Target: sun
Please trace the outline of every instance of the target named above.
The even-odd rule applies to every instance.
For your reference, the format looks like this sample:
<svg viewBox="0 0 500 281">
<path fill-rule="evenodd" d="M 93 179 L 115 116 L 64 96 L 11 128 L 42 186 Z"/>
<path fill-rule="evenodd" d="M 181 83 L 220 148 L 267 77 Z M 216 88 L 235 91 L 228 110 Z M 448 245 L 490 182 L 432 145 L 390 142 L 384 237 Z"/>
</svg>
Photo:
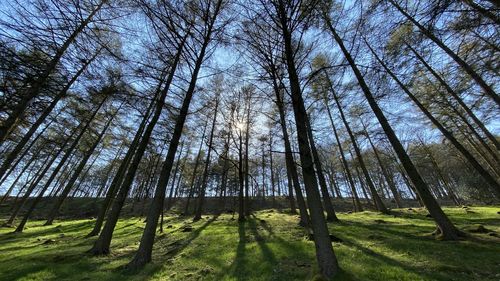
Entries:
<svg viewBox="0 0 500 281">
<path fill-rule="evenodd" d="M 246 128 L 246 122 L 241 122 L 237 121 L 235 125 L 237 130 L 241 132 L 245 130 Z"/>
</svg>

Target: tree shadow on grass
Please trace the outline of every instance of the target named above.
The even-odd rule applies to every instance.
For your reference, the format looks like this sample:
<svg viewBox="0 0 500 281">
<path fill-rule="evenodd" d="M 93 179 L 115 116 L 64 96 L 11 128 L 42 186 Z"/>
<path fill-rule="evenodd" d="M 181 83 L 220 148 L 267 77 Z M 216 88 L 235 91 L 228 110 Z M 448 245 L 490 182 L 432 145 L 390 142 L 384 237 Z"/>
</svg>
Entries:
<svg viewBox="0 0 500 281">
<path fill-rule="evenodd" d="M 61 223 L 54 226 L 47 226 L 39 225 L 38 222 L 29 225 L 29 227 L 24 231 L 20 233 L 14 232 L 8 232 L 0 235 L 0 241 L 5 243 L 10 242 L 14 242 L 18 239 L 39 238 L 45 236 L 63 233 L 79 232 L 89 227 L 94 222 L 90 221 L 84 221 L 78 223 L 67 225 L 61 224 Z"/>
<path fill-rule="evenodd" d="M 400 267 L 409 272 L 427 277 L 431 279 L 439 278 L 443 280 L 450 280 L 456 277 L 458 272 L 465 274 L 477 274 L 469 268 L 481 268 L 485 269 L 495 267 L 494 262 L 495 251 L 499 249 L 498 244 L 469 237 L 466 241 L 440 241 L 436 240 L 430 235 L 423 236 L 419 226 L 415 226 L 410 224 L 370 224 L 355 222 L 350 222 L 350 225 L 356 227 L 355 231 L 351 230 L 349 234 L 345 233 L 346 240 L 345 245 L 351 246 L 360 250 L 364 253 L 391 266 Z M 388 254 L 393 253 L 399 253 L 395 256 L 403 255 L 412 257 L 416 262 L 407 263 L 391 258 L 379 251 L 387 251 Z M 463 257 L 478 263 L 468 268 L 463 266 L 464 262 Z M 362 241 L 372 243 L 377 249 L 376 251 L 362 245 Z M 480 270 L 482 274 L 488 275 L 488 271 Z M 432 274 L 427 273 L 432 269 Z"/>
<path fill-rule="evenodd" d="M 123 239 L 132 236 L 139 235 L 141 231 L 132 224 L 127 224 L 120 227 L 120 231 L 113 240 L 123 247 L 116 250 L 114 254 L 97 258 L 83 254 L 85 249 L 91 244 L 90 240 L 80 240 L 70 239 L 76 237 L 66 237 L 68 240 L 66 244 L 61 241 L 42 246 L 39 241 L 28 249 L 21 247 L 19 251 L 24 250 L 27 254 L 20 257 L 17 253 L 13 259 L 3 260 L 0 269 L 2 276 L 6 280 L 14 280 L 24 277 L 38 277 L 47 274 L 43 279 L 52 280 L 122 280 L 132 278 L 141 280 L 153 275 L 163 267 L 158 264 L 151 264 L 136 274 L 139 276 L 131 276 L 131 272 L 124 270 L 122 266 L 131 259 L 135 251 L 135 246 L 129 240 L 122 242 Z M 171 257 L 177 254 L 190 244 L 212 222 L 218 217 L 214 217 L 190 232 L 185 239 L 177 241 L 173 248 L 168 249 L 161 257 Z M 28 236 L 50 235 L 61 233 L 54 227 L 27 234 L 21 234 L 15 237 L 21 242 Z M 87 231 L 91 225 L 86 222 L 75 225 L 61 226 L 66 231 Z M 10 252 L 14 254 L 15 249 L 11 247 Z M 8 270 L 9 266 L 16 270 Z M 10 243 L 16 243 L 16 239 Z M 157 252 L 162 249 L 154 249 Z"/>
<path fill-rule="evenodd" d="M 262 253 L 264 260 L 273 264 L 277 263 L 276 257 L 275 256 L 269 247 L 265 242 L 265 240 L 263 236 L 259 233 L 257 229 L 257 224 L 254 216 L 254 218 L 249 218 L 248 223 L 249 227 Z"/>
<path fill-rule="evenodd" d="M 418 266 L 413 266 L 407 263 L 402 262 L 389 257 L 386 255 L 377 252 L 364 246 L 359 243 L 350 240 L 343 243 L 347 246 L 355 248 L 360 251 L 364 254 L 369 256 L 373 258 L 374 260 L 396 268 L 400 268 L 406 271 L 414 274 L 418 276 L 426 277 L 426 279 L 435 280 L 438 274 L 442 279 L 440 280 L 452 280 L 454 276 L 453 274 L 449 274 L 445 271 L 434 272 L 430 273 L 422 268 Z"/>
<path fill-rule="evenodd" d="M 204 229 L 205 229 L 213 222 L 217 219 L 219 215 L 214 215 L 213 217 L 201 225 L 200 227 L 196 228 L 190 232 L 189 233 L 185 238 L 175 241 L 166 245 L 166 252 L 162 253 L 163 258 L 164 257 L 169 258 L 173 257 L 178 254 L 188 246 L 190 245 L 190 243 L 198 237 Z M 161 243 L 161 239 L 157 239 L 156 243 L 157 242 Z"/>
</svg>

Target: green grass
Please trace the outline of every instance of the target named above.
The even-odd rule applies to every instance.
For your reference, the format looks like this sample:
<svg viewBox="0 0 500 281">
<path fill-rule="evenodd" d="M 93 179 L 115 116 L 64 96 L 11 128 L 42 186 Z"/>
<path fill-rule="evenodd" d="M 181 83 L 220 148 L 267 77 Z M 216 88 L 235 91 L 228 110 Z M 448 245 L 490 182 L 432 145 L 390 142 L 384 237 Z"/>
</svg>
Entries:
<svg viewBox="0 0 500 281">
<path fill-rule="evenodd" d="M 165 233 L 158 235 L 154 250 L 153 262 L 140 271 L 130 272 L 123 268 L 132 257 L 137 247 L 144 224 L 141 218 L 122 219 L 117 225 L 112 244 L 112 254 L 105 257 L 93 257 L 85 253 L 92 245 L 94 238 L 84 238 L 93 226 L 93 220 L 76 220 L 58 221 L 52 226 L 42 226 L 43 221 L 32 221 L 24 233 L 14 234 L 12 228 L 0 228 L 0 280 L 215 280 L 309 280 L 317 274 L 313 243 L 305 238 L 304 230 L 297 226 L 298 217 L 274 210 L 256 212 L 248 222 L 240 224 L 228 214 L 217 216 L 204 216 L 201 221 L 194 223 L 188 218 L 167 217 Z M 433 224 L 422 209 L 404 210 L 394 210 L 396 216 L 383 215 L 372 212 L 339 215 L 342 222 L 338 224 L 329 224 L 331 233 L 345 241 L 333 245 L 343 272 L 335 280 L 500 280 L 500 238 L 484 233 L 471 233 L 467 239 L 459 242 L 437 241 L 429 234 L 433 231 Z M 467 210 L 459 208 L 445 208 L 446 212 L 460 229 L 467 230 L 481 224 L 498 234 L 500 233 L 500 207 L 471 207 Z M 193 232 L 179 231 L 185 223 L 193 226 Z"/>
</svg>

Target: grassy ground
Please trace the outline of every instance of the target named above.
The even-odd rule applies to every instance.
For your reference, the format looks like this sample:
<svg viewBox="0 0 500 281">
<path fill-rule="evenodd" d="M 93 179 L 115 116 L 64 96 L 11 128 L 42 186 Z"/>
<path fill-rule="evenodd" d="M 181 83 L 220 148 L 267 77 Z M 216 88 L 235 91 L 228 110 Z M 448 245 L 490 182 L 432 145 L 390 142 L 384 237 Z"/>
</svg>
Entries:
<svg viewBox="0 0 500 281">
<path fill-rule="evenodd" d="M 105 257 L 92 257 L 85 253 L 91 246 L 94 239 L 84 237 L 92 228 L 93 220 L 78 220 L 58 221 L 52 226 L 42 226 L 43 221 L 32 221 L 23 234 L 13 234 L 11 228 L 0 228 L 0 280 L 215 280 L 309 280 L 317 274 L 313 243 L 307 239 L 303 229 L 297 227 L 298 217 L 273 210 L 256 212 L 248 222 L 240 224 L 229 214 L 204 216 L 201 221 L 194 223 L 188 218 L 167 217 L 165 233 L 157 236 L 152 263 L 139 272 L 130 272 L 122 268 L 132 257 L 137 247 L 144 224 L 141 218 L 122 219 L 117 226 L 112 245 L 112 254 Z M 433 224 L 423 209 L 412 209 L 394 210 L 396 217 L 367 212 L 339 215 L 342 222 L 338 224 L 330 224 L 331 233 L 342 239 L 343 243 L 334 243 L 334 248 L 343 271 L 337 280 L 500 280 L 500 237 L 500 221 L 499 207 L 469 207 L 468 209 L 456 208 L 445 208 L 446 212 L 457 225 L 470 234 L 466 240 L 457 242 L 436 241 L 430 234 L 433 230 Z M 470 233 L 479 223 L 491 231 L 487 233 Z M 189 232 L 181 231 L 188 225 L 193 229 Z"/>
</svg>

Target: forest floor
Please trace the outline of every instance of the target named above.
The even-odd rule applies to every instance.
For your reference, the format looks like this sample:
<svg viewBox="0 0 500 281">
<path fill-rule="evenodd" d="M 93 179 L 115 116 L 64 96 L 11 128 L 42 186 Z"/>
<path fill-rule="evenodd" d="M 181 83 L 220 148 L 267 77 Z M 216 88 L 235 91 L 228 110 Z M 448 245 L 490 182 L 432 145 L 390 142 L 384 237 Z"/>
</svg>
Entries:
<svg viewBox="0 0 500 281">
<path fill-rule="evenodd" d="M 142 270 L 133 273 L 123 268 L 131 259 L 137 247 L 144 225 L 143 218 L 129 218 L 120 220 L 116 228 L 112 244 L 112 254 L 104 257 L 93 257 L 85 253 L 96 239 L 84 237 L 92 228 L 94 221 L 90 219 L 56 221 L 53 226 L 42 226 L 43 221 L 31 221 L 24 233 L 14 235 L 12 228 L 0 228 L 0 280 L 215 280 L 310 280 L 317 272 L 313 242 L 309 241 L 303 229 L 297 226 L 298 217 L 275 210 L 257 211 L 248 221 L 239 224 L 230 214 L 204 216 L 202 220 L 193 223 L 190 217 L 166 216 L 165 233 L 157 235 L 152 262 Z M 436 241 L 431 234 L 434 229 L 432 220 L 426 216 L 426 210 L 418 208 L 393 210 L 394 215 L 382 215 L 374 212 L 348 213 L 339 213 L 340 223 L 329 223 L 331 233 L 344 241 L 333 243 L 342 271 L 337 280 L 500 280 L 500 206 L 490 207 L 444 208 L 446 212 L 457 226 L 468 234 L 468 238 L 459 242 Z"/>
</svg>

